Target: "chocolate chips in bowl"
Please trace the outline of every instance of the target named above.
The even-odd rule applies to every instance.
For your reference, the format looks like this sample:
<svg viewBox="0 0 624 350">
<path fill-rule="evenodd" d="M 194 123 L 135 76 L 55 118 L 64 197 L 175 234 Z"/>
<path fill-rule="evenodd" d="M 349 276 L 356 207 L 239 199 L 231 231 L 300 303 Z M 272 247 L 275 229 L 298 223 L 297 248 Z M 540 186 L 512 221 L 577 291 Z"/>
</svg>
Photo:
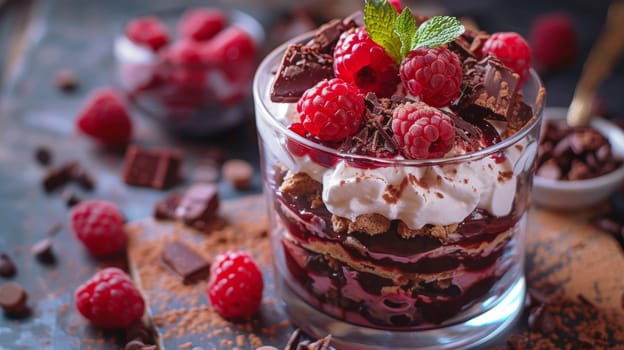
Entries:
<svg viewBox="0 0 624 350">
<path fill-rule="evenodd" d="M 571 127 L 566 124 L 566 108 L 545 108 L 537 163 L 537 167 L 532 196 L 534 203 L 542 207 L 551 209 L 570 210 L 585 208 L 600 203 L 611 195 L 624 182 L 624 131 L 614 123 L 594 116 L 588 126 Z"/>
</svg>

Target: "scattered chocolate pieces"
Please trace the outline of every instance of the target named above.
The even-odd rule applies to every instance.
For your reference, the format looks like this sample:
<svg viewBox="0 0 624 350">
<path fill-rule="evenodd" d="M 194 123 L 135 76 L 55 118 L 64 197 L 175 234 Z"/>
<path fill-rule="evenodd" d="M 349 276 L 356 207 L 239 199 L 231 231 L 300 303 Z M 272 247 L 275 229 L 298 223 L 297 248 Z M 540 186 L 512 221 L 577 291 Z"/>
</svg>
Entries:
<svg viewBox="0 0 624 350">
<path fill-rule="evenodd" d="M 253 175 L 253 168 L 250 163 L 244 160 L 236 159 L 232 159 L 227 161 L 223 164 L 222 171 L 224 177 L 234 188 L 238 190 L 242 190 L 246 189 L 250 186 Z"/>
<path fill-rule="evenodd" d="M 45 175 L 43 181 L 44 190 L 49 193 L 54 191 L 64 186 L 70 182 L 75 182 L 83 188 L 90 191 L 94 189 L 95 185 L 95 180 L 77 161 L 72 161 L 66 163 L 59 167 L 49 169 Z"/>
<path fill-rule="evenodd" d="M 621 166 L 622 160 L 616 158 L 612 152 L 609 140 L 598 131 L 588 126 L 569 127 L 565 122 L 559 122 L 552 120 L 547 120 L 544 124 L 538 153 L 537 172 L 538 176 L 555 180 L 582 180 L 597 177 L 612 171 Z"/>
<path fill-rule="evenodd" d="M 40 263 L 51 265 L 56 263 L 56 257 L 53 250 L 53 242 L 50 237 L 46 237 L 38 242 L 31 247 L 31 252 L 36 258 Z"/>
<path fill-rule="evenodd" d="M 38 146 L 35 151 L 35 158 L 38 163 L 43 166 L 47 166 L 51 165 L 53 158 L 52 153 L 49 148 L 48 148 L 44 146 Z"/>
<path fill-rule="evenodd" d="M 178 193 L 173 193 L 156 203 L 154 210 L 154 217 L 157 219 L 168 219 L 179 220 L 186 224 L 200 231 L 205 231 L 214 220 L 218 211 L 220 203 L 217 184 L 209 183 L 195 183 L 182 194 Z"/>
<path fill-rule="evenodd" d="M 4 309 L 5 313 L 15 316 L 23 315 L 28 309 L 27 304 L 28 295 L 24 288 L 19 284 L 15 282 L 10 282 L 4 284 L 0 286 L 0 306 Z"/>
<path fill-rule="evenodd" d="M 130 185 L 154 188 L 155 189 L 167 189 L 177 184 L 181 179 L 181 156 L 178 151 L 163 148 L 147 150 L 134 145 L 128 148 L 125 158 L 125 166 L 123 172 L 123 178 L 126 184 Z"/>
<path fill-rule="evenodd" d="M 0 253 L 0 276 L 7 278 L 15 276 L 17 271 L 16 267 L 14 263 L 8 254 L 4 253 Z"/>
<path fill-rule="evenodd" d="M 198 183 L 191 186 L 184 194 L 181 198 L 175 210 L 175 217 L 183 221 L 184 223 L 201 231 L 207 228 L 214 217 L 219 207 L 219 201 L 218 188 L 216 184 L 206 183 Z"/>
<path fill-rule="evenodd" d="M 76 75 L 74 71 L 66 69 L 63 69 L 56 72 L 54 79 L 55 84 L 59 89 L 63 91 L 68 92 L 72 91 L 76 89 L 78 85 L 78 80 Z"/>
<path fill-rule="evenodd" d="M 208 276 L 210 268 L 210 263 L 200 255 L 183 243 L 178 241 L 174 241 L 166 244 L 161 254 L 161 262 L 170 270 L 178 275 L 182 280 L 186 284 L 195 282 Z"/>
</svg>

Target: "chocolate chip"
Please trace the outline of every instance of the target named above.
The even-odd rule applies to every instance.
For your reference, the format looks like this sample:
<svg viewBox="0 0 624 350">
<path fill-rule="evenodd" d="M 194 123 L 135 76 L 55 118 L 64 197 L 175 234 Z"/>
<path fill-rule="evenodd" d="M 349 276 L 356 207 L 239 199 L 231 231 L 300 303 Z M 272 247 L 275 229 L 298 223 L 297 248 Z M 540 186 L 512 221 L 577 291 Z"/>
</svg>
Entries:
<svg viewBox="0 0 624 350">
<path fill-rule="evenodd" d="M 126 184 L 136 186 L 148 187 L 156 189 L 165 189 L 175 186 L 181 179 L 181 157 L 178 151 L 162 148 L 149 150 L 130 145 L 126 153 L 123 174 L 123 179 Z"/>
<path fill-rule="evenodd" d="M 14 263 L 8 254 L 4 253 L 0 253 L 0 276 L 7 278 L 15 276 L 15 275 L 17 271 L 16 267 Z"/>
<path fill-rule="evenodd" d="M 44 264 L 54 264 L 56 261 L 56 257 L 53 250 L 53 243 L 51 238 L 44 238 L 31 247 L 31 252 L 36 258 L 40 262 Z"/>
<path fill-rule="evenodd" d="M 35 153 L 35 158 L 38 163 L 43 166 L 49 166 L 52 162 L 52 157 L 53 159 L 52 153 L 47 147 L 43 146 L 40 146 L 36 148 Z"/>
<path fill-rule="evenodd" d="M 158 346 L 154 345 L 148 345 L 144 343 L 140 340 L 138 339 L 134 339 L 136 340 L 132 340 L 125 345 L 124 350 L 156 350 Z"/>
<path fill-rule="evenodd" d="M 224 177 L 235 189 L 240 190 L 246 189 L 250 186 L 251 180 L 253 176 L 253 167 L 246 161 L 238 159 L 233 159 L 227 161 L 223 164 L 222 171 Z"/>
<path fill-rule="evenodd" d="M 27 303 L 28 295 L 24 288 L 19 284 L 15 282 L 10 282 L 4 284 L 0 286 L 0 305 L 4 310 L 6 314 L 17 316 L 24 314 L 28 310 Z"/>
<path fill-rule="evenodd" d="M 166 244 L 161 254 L 161 263 L 171 271 L 179 276 L 185 284 L 196 282 L 208 276 L 210 268 L 210 263 L 195 251 L 183 243 L 178 241 L 173 241 Z"/>
<path fill-rule="evenodd" d="M 67 92 L 72 91 L 76 89 L 78 85 L 78 80 L 76 75 L 73 70 L 64 69 L 56 72 L 54 79 L 55 84 L 59 89 Z"/>
<path fill-rule="evenodd" d="M 65 201 L 67 207 L 70 208 L 81 202 L 82 198 L 75 193 L 76 192 L 69 190 L 71 191 L 65 191 L 63 194 Z"/>
</svg>

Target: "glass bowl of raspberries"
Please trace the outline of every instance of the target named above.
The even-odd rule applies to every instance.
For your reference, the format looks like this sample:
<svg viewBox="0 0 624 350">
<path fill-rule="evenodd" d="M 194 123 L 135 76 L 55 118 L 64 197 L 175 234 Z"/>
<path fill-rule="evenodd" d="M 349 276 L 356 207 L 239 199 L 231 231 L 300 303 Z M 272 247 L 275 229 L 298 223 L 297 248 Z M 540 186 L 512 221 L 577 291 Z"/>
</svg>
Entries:
<svg viewBox="0 0 624 350">
<path fill-rule="evenodd" d="M 197 7 L 186 9 L 173 9 L 133 18 L 126 23 L 123 32 L 115 39 L 114 46 L 117 80 L 130 100 L 146 114 L 162 122 L 167 129 L 176 133 L 201 136 L 220 132 L 240 124 L 250 113 L 249 97 L 251 93 L 251 83 L 264 37 L 263 27 L 255 18 L 239 10 L 214 7 Z"/>
</svg>

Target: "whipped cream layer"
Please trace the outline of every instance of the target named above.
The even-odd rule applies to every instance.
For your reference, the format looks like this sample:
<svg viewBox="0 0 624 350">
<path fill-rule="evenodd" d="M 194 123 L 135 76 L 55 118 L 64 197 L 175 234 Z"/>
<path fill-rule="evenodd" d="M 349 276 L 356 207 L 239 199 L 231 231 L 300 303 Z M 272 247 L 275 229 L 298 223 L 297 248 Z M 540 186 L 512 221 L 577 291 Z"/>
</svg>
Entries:
<svg viewBox="0 0 624 350">
<path fill-rule="evenodd" d="M 290 172 L 304 172 L 323 185 L 322 199 L 329 212 L 338 216 L 354 220 L 360 215 L 375 213 L 380 214 L 392 220 L 402 220 L 410 229 L 418 229 L 428 224 L 435 225 L 448 225 L 460 222 L 477 208 L 483 209 L 495 216 L 505 216 L 511 212 L 517 185 L 517 174 L 532 163 L 532 159 L 524 159 L 523 154 L 532 155 L 525 149 L 529 146 L 524 140 L 503 150 L 504 157 L 486 156 L 482 158 L 443 165 L 411 166 L 400 165 L 374 168 L 361 168 L 341 159 L 331 168 L 325 167 L 315 162 L 307 155 L 299 157 L 290 153 L 285 147 L 286 139 L 277 143 L 269 142 L 271 151 Z M 268 103 L 274 107 L 273 113 L 285 125 L 289 125 L 296 114 L 294 104 Z M 271 132 L 262 125 L 259 129 L 261 134 L 267 139 L 271 138 Z M 456 148 L 449 152 L 456 156 L 462 153 Z"/>
</svg>

